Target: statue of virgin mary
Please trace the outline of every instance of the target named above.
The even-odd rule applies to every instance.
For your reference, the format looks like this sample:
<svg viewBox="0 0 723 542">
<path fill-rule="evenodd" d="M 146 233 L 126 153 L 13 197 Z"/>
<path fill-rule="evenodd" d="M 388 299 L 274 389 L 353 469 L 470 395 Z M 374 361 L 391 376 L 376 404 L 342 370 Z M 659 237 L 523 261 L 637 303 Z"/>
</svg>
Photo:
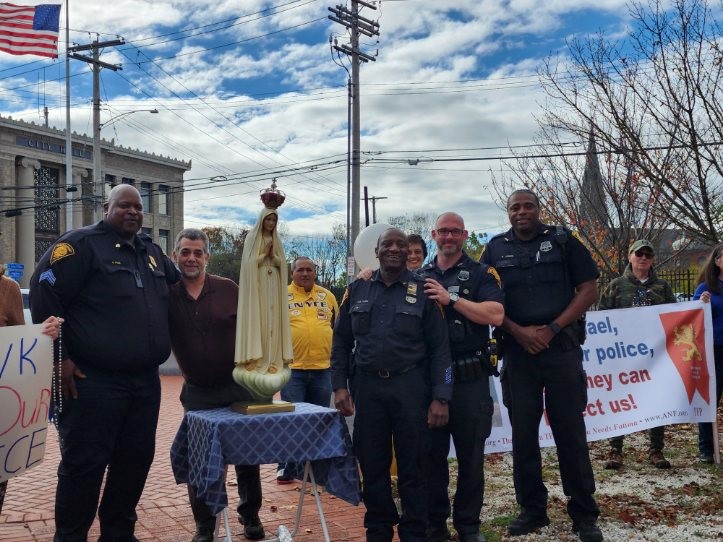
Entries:
<svg viewBox="0 0 723 542">
<path fill-rule="evenodd" d="M 276 191 L 274 182 L 271 189 L 261 195 L 265 204 L 256 223 L 245 239 L 240 270 L 236 336 L 234 380 L 247 389 L 256 400 L 263 403 L 271 403 L 274 394 L 286 385 L 292 375 L 288 365 L 293 359 L 292 343 L 288 313 L 287 266 L 284 250 L 278 235 L 278 217 L 277 208 L 284 200 L 283 194 Z"/>
</svg>

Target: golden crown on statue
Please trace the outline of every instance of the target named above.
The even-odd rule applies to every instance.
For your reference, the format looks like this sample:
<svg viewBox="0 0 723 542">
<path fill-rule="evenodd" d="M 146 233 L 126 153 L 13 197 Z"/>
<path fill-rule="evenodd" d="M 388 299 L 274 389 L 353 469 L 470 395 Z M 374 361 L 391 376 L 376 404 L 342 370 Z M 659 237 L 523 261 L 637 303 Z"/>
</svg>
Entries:
<svg viewBox="0 0 723 542">
<path fill-rule="evenodd" d="M 276 188 L 276 179 L 273 179 L 271 186 L 261 191 L 260 198 L 266 208 L 275 209 L 281 206 L 285 200 L 285 194 Z"/>
</svg>

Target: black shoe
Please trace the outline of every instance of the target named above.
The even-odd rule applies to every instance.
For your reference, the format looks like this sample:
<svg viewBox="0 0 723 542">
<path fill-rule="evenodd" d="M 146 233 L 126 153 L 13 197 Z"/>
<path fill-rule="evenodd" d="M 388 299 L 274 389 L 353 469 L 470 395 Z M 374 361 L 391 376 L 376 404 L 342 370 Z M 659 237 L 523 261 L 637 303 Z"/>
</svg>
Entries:
<svg viewBox="0 0 723 542">
<path fill-rule="evenodd" d="M 290 484 L 294 481 L 293 477 L 287 474 L 284 468 L 277 470 L 277 484 L 282 485 Z"/>
<path fill-rule="evenodd" d="M 214 542 L 214 528 L 209 529 L 205 527 L 198 527 L 196 532 L 191 541 L 192 542 Z"/>
<path fill-rule="evenodd" d="M 486 542 L 485 536 L 480 533 L 458 533 L 458 542 Z"/>
<path fill-rule="evenodd" d="M 539 516 L 531 515 L 527 513 L 523 512 L 518 517 L 511 521 L 507 528 L 508 533 L 512 536 L 526 535 L 550 524 L 550 521 L 547 515 Z"/>
<path fill-rule="evenodd" d="M 604 540 L 603 535 L 600 529 L 594 521 L 584 521 L 586 522 L 574 523 L 573 522 L 572 531 L 578 534 L 581 542 L 603 542 Z"/>
<path fill-rule="evenodd" d="M 655 450 L 650 452 L 649 458 L 651 463 L 657 468 L 662 469 L 667 469 L 671 468 L 671 464 L 664 456 L 660 450 Z"/>
<path fill-rule="evenodd" d="M 245 538 L 251 540 L 262 540 L 265 538 L 265 534 L 263 526 L 257 514 L 252 516 L 238 518 L 240 522 L 244 527 L 243 532 Z"/>
<path fill-rule="evenodd" d="M 699 461 L 703 463 L 709 464 L 713 464 L 714 462 L 713 452 L 701 452 L 699 456 Z"/>
<path fill-rule="evenodd" d="M 426 533 L 426 542 L 445 542 L 451 538 L 451 534 L 447 528 L 446 524 L 441 524 L 436 527 L 428 529 Z"/>
</svg>

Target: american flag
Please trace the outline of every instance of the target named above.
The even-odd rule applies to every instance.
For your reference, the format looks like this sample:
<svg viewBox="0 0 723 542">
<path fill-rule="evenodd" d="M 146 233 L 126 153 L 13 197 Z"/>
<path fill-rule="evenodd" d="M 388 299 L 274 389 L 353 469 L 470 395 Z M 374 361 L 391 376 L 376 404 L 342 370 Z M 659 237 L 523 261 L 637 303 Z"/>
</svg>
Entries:
<svg viewBox="0 0 723 542">
<path fill-rule="evenodd" d="M 6 3 L 0 3 L 0 50 L 15 55 L 23 55 L 27 54 L 57 58 L 57 45 L 59 26 L 59 20 L 61 5 L 57 4 L 43 4 L 35 6 L 23 6 Z"/>
</svg>

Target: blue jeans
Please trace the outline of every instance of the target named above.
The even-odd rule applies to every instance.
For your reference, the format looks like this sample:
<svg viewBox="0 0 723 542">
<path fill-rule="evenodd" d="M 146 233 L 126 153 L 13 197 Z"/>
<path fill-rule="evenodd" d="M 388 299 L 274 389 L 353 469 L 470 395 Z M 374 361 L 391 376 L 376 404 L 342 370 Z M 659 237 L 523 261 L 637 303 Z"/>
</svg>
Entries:
<svg viewBox="0 0 723 542">
<path fill-rule="evenodd" d="M 296 402 L 305 402 L 325 407 L 329 407 L 331 403 L 332 387 L 330 369 L 314 369 L 310 370 L 296 369 L 292 369 L 291 379 L 281 391 L 281 399 L 285 401 Z M 285 468 L 285 463 L 279 463 L 277 469 L 279 472 Z"/>
<path fill-rule="evenodd" d="M 292 369 L 291 377 L 288 383 L 281 391 L 281 398 L 286 401 L 295 402 L 305 402 L 329 408 L 331 401 L 332 390 L 330 369 L 305 370 L 299 369 Z"/>
<path fill-rule="evenodd" d="M 699 452 L 703 454 L 713 454 L 713 423 L 698 423 L 699 433 L 698 437 L 699 447 Z M 714 349 L 716 388 L 716 395 L 717 399 L 715 404 L 719 406 L 721 398 L 721 393 L 723 390 L 723 345 L 715 344 Z"/>
</svg>

